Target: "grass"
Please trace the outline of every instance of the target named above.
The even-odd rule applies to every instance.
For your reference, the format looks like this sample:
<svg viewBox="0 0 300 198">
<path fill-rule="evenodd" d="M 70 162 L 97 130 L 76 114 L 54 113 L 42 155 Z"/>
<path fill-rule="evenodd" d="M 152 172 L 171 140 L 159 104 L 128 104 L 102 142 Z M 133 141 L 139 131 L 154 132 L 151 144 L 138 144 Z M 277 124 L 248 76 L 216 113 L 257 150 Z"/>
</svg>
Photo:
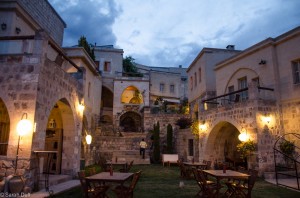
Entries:
<svg viewBox="0 0 300 198">
<path fill-rule="evenodd" d="M 179 170 L 178 166 L 164 167 L 161 165 L 134 165 L 131 170 L 134 172 L 142 169 L 142 174 L 140 179 L 135 189 L 134 193 L 134 197 L 153 198 L 153 197 L 160 198 L 169 197 L 176 198 L 182 197 L 186 198 L 191 197 L 195 197 L 196 193 L 198 192 L 199 188 L 195 181 L 192 179 L 189 180 L 180 178 Z M 252 194 L 252 198 L 289 198 L 300 197 L 300 192 L 281 187 L 266 182 L 260 178 L 256 182 Z M 80 187 L 77 187 L 60 194 L 54 196 L 60 198 L 82 198 L 83 196 L 82 192 Z M 179 189 L 179 184 L 180 180 L 184 182 L 184 187 Z M 109 197 L 115 197 L 112 191 L 108 192 Z M 125 185 L 130 185 L 126 183 Z"/>
</svg>

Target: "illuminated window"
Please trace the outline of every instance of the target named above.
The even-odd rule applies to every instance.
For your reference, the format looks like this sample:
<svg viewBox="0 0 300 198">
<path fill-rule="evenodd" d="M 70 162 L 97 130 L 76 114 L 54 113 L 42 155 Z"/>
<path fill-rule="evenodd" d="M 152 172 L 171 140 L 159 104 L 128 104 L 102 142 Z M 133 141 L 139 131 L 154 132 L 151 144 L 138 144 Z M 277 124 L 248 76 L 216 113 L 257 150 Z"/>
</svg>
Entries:
<svg viewBox="0 0 300 198">
<path fill-rule="evenodd" d="M 300 84 L 300 60 L 296 61 L 293 61 L 292 64 L 293 76 L 294 84 Z"/>
</svg>

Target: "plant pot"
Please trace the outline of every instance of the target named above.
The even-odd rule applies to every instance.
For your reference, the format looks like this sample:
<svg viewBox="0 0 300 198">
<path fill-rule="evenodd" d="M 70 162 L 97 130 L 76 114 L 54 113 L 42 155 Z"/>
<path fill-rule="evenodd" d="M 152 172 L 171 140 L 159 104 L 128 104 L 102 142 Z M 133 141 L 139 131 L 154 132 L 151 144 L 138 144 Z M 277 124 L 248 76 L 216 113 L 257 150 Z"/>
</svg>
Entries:
<svg viewBox="0 0 300 198">
<path fill-rule="evenodd" d="M 15 194 L 22 192 L 22 191 L 24 187 L 25 183 L 22 177 L 23 176 L 20 176 L 16 175 L 12 177 L 8 182 L 9 188 L 9 192 L 12 193 L 17 193 Z"/>
</svg>

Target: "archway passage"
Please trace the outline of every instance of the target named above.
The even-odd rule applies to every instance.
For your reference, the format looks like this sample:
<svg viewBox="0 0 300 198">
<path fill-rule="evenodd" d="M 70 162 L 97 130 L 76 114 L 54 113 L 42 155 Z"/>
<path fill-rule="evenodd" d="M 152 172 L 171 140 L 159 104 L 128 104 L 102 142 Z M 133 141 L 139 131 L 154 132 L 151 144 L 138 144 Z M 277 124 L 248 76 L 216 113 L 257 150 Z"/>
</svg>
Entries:
<svg viewBox="0 0 300 198">
<path fill-rule="evenodd" d="M 102 87 L 101 102 L 101 106 L 102 108 L 106 107 L 109 108 L 113 108 L 113 95 L 112 91 L 110 91 L 107 87 L 103 86 Z"/>
<path fill-rule="evenodd" d="M 7 154 L 7 149 L 9 136 L 10 128 L 10 121 L 8 112 L 6 106 L 1 98 L 0 99 L 0 155 L 2 155 L 6 156 Z"/>
<path fill-rule="evenodd" d="M 120 128 L 121 128 L 123 132 L 140 132 L 142 129 L 142 120 L 141 116 L 137 113 L 133 112 L 125 112 L 120 118 Z"/>
<path fill-rule="evenodd" d="M 240 134 L 239 130 L 232 124 L 226 121 L 221 121 L 223 122 L 220 122 L 213 128 L 208 137 L 205 152 L 205 158 L 207 158 L 215 160 L 215 162 L 229 162 L 231 166 L 239 166 L 239 165 L 243 166 L 245 165 L 243 161 L 240 157 L 240 155 L 237 150 L 237 146 L 240 142 L 239 138 L 238 140 L 238 135 Z"/>
</svg>

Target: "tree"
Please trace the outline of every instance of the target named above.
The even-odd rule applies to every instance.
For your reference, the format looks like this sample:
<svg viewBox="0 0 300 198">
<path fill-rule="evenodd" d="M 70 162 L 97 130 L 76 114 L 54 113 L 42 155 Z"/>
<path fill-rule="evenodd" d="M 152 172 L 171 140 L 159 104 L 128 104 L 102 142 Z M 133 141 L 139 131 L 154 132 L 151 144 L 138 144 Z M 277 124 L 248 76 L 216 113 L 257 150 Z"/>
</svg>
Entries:
<svg viewBox="0 0 300 198">
<path fill-rule="evenodd" d="M 167 127 L 167 153 L 172 154 L 173 152 L 173 129 L 171 124 L 168 124 Z"/>
<path fill-rule="evenodd" d="M 89 45 L 85 36 L 81 36 L 79 40 L 78 41 L 78 45 L 79 47 L 83 47 L 89 55 L 91 59 L 95 61 L 94 49 L 91 49 L 90 45 Z"/>
<path fill-rule="evenodd" d="M 123 58 L 123 71 L 125 72 L 127 76 L 134 77 L 142 77 L 143 75 L 142 73 L 138 72 L 138 70 L 134 63 L 134 61 L 135 59 L 130 56 L 126 56 L 124 60 Z"/>
<path fill-rule="evenodd" d="M 154 123 L 154 129 L 153 133 L 154 131 L 153 137 L 154 135 L 153 145 L 154 143 L 153 159 L 155 163 L 159 163 L 160 159 L 160 134 L 159 136 L 160 130 L 160 126 L 158 121 L 156 125 Z"/>
</svg>

